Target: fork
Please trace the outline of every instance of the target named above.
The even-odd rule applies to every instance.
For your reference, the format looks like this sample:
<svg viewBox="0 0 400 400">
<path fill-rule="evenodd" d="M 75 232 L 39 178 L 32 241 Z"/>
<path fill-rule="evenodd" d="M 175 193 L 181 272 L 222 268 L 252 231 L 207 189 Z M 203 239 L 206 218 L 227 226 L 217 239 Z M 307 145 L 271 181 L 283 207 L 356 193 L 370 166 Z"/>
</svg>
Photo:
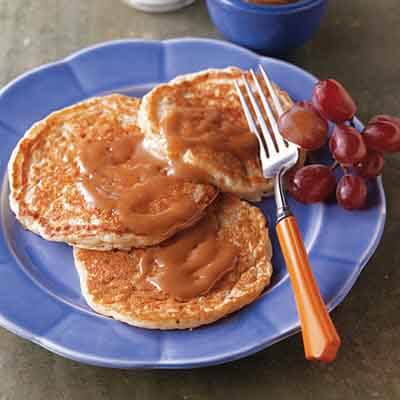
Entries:
<svg viewBox="0 0 400 400">
<path fill-rule="evenodd" d="M 280 245 L 291 281 L 301 326 L 304 349 L 306 358 L 310 360 L 320 360 L 326 362 L 334 361 L 341 342 L 339 336 L 327 310 L 315 280 L 297 222 L 290 209 L 286 200 L 283 182 L 285 173 L 297 163 L 299 151 L 296 145 L 285 140 L 280 133 L 271 105 L 264 93 L 259 80 L 254 71 L 250 69 L 251 79 L 255 85 L 251 86 L 244 73 L 240 80 L 234 82 L 249 128 L 258 138 L 260 150 L 260 159 L 264 178 L 274 178 L 274 191 L 277 210 L 276 230 Z M 284 113 L 281 103 L 269 78 L 263 67 L 259 65 L 261 76 L 267 87 L 274 107 L 279 117 Z M 261 103 L 270 125 L 270 129 L 263 116 L 263 112 L 256 98 L 255 93 L 259 96 Z M 245 88 L 251 107 L 242 90 L 241 85 Z"/>
</svg>

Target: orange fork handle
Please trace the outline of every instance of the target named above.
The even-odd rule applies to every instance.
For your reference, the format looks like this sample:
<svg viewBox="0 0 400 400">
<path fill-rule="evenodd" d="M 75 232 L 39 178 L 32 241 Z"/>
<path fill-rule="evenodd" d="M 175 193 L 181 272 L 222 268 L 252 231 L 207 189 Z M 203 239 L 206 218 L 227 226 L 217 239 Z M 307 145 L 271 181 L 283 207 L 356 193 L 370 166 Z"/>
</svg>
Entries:
<svg viewBox="0 0 400 400">
<path fill-rule="evenodd" d="M 276 229 L 281 248 L 291 280 L 301 325 L 305 355 L 308 360 L 318 360 L 326 362 L 332 362 L 335 358 L 341 343 L 339 336 L 331 319 L 316 283 L 309 263 L 308 258 L 295 217 L 289 216 L 278 222 Z"/>
</svg>

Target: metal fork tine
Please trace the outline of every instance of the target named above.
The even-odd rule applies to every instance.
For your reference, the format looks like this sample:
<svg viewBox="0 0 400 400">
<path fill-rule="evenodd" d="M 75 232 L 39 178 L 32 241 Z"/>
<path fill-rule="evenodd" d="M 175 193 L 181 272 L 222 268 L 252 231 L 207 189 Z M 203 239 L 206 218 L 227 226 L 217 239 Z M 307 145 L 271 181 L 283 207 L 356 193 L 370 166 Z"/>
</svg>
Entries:
<svg viewBox="0 0 400 400">
<path fill-rule="evenodd" d="M 257 127 L 256 123 L 246 102 L 245 98 L 239 85 L 237 81 L 234 81 L 234 85 L 240 100 L 246 119 L 252 133 L 255 134 L 259 142 L 262 161 L 263 164 L 268 158 L 268 154 L 263 141 L 260 133 Z M 265 158 L 265 160 L 262 159 Z"/>
<path fill-rule="evenodd" d="M 248 107 L 245 99 L 243 94 L 237 81 L 234 81 L 234 85 L 240 100 L 247 121 L 251 131 L 259 137 L 259 133 L 255 122 Z"/>
<path fill-rule="evenodd" d="M 277 153 L 277 150 L 274 143 L 270 132 L 265 122 L 261 111 L 254 96 L 247 80 L 243 74 L 242 80 L 245 87 L 254 111 L 255 111 L 256 116 L 262 132 L 263 138 L 267 146 L 268 153 L 270 157 L 271 157 Z"/>
<path fill-rule="evenodd" d="M 279 152 L 287 148 L 286 144 L 283 138 L 280 133 L 275 116 L 274 115 L 268 100 L 263 92 L 261 86 L 257 77 L 252 69 L 249 70 L 255 83 L 256 87 L 268 119 L 270 123 L 272 130 L 274 134 L 275 139 Z"/>
<path fill-rule="evenodd" d="M 273 102 L 274 106 L 277 111 L 279 117 L 284 113 L 283 109 L 278 96 L 277 96 L 272 84 L 267 74 L 261 64 L 259 64 L 259 69 L 265 81 Z"/>
</svg>

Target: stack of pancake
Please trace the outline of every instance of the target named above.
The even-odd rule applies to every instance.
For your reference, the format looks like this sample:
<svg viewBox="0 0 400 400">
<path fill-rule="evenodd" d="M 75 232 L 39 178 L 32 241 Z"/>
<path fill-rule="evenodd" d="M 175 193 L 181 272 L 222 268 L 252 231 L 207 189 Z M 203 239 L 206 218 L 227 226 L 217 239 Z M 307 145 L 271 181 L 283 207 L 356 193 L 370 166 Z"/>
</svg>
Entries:
<svg viewBox="0 0 400 400">
<path fill-rule="evenodd" d="M 272 272 L 270 243 L 265 218 L 259 209 L 243 200 L 258 200 L 271 191 L 272 182 L 264 178 L 260 168 L 257 139 L 248 129 L 233 83 L 243 72 L 235 67 L 222 70 L 208 70 L 180 77 L 168 83 L 156 87 L 141 100 L 116 94 L 94 98 L 55 112 L 31 127 L 18 144 L 9 162 L 10 200 L 11 208 L 23 226 L 48 240 L 65 242 L 74 247 L 75 264 L 79 274 L 82 291 L 89 305 L 97 312 L 139 327 L 164 329 L 189 328 L 212 322 L 254 301 L 269 283 Z M 277 89 L 284 108 L 292 106 L 288 95 Z"/>
</svg>

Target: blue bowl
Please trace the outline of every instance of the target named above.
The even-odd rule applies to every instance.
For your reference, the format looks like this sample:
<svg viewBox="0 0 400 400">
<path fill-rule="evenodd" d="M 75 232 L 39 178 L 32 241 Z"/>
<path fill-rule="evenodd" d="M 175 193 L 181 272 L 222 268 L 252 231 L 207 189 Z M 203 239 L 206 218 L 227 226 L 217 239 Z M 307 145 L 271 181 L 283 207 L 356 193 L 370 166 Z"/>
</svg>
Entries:
<svg viewBox="0 0 400 400">
<path fill-rule="evenodd" d="M 227 40 L 263 53 L 274 54 L 281 54 L 302 45 L 310 39 L 318 29 L 326 7 L 327 0 L 301 0 L 297 2 L 285 5 L 261 5 L 248 3 L 244 0 L 207 0 L 207 5 L 210 16 L 217 28 Z"/>
</svg>

